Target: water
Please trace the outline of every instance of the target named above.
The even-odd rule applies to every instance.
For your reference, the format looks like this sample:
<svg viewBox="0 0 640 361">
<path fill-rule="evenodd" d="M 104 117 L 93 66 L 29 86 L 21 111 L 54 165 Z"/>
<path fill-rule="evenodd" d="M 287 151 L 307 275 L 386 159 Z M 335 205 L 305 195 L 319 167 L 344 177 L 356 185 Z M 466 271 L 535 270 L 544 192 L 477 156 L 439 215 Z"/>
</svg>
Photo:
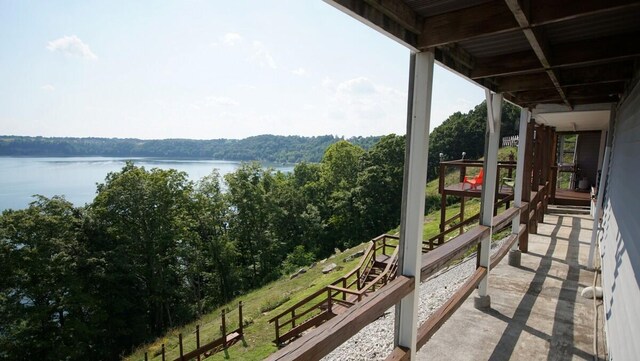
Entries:
<svg viewBox="0 0 640 361">
<path fill-rule="evenodd" d="M 187 173 L 190 179 L 195 181 L 211 173 L 214 168 L 222 175 L 235 171 L 241 164 L 241 162 L 212 160 L 184 160 L 149 158 L 78 157 L 0 157 L 0 211 L 11 208 L 16 209 L 26 208 L 34 199 L 31 195 L 38 194 L 48 197 L 56 195 L 62 195 L 76 206 L 81 206 L 92 201 L 95 196 L 97 183 L 103 183 L 107 173 L 121 170 L 127 160 L 132 160 L 134 164 L 147 168 L 176 169 Z M 277 166 L 270 164 L 263 164 L 279 170 L 287 172 L 293 170 L 292 166 Z"/>
</svg>

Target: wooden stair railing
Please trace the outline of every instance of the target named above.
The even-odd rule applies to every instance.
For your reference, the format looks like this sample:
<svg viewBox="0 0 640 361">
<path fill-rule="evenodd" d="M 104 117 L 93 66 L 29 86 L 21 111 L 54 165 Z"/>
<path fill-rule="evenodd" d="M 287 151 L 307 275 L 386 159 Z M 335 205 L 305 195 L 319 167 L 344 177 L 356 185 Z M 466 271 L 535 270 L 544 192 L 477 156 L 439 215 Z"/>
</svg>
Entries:
<svg viewBox="0 0 640 361">
<path fill-rule="evenodd" d="M 363 297 L 381 287 L 394 278 L 397 267 L 397 259 L 398 249 L 396 245 L 387 243 L 388 239 L 399 240 L 397 236 L 381 235 L 372 240 L 363 255 L 357 267 L 344 276 L 338 279 L 328 286 L 313 293 L 269 320 L 275 327 L 275 338 L 274 343 L 279 346 L 309 329 L 321 324 L 335 316 L 334 306 L 338 305 L 347 308 L 362 300 Z M 376 256 L 385 256 L 387 260 L 382 269 L 380 263 L 376 264 Z M 388 248 L 394 249 L 392 253 L 388 255 Z M 375 276 L 371 280 L 369 276 Z"/>
</svg>

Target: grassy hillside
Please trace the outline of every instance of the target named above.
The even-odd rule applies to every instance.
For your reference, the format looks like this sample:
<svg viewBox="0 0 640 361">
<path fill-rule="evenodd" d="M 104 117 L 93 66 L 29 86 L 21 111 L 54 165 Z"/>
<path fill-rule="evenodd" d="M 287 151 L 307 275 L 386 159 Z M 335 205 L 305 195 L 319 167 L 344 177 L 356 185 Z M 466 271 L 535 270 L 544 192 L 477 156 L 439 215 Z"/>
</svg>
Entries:
<svg viewBox="0 0 640 361">
<path fill-rule="evenodd" d="M 185 353 L 195 349 L 195 326 L 199 323 L 202 345 L 220 336 L 220 314 L 223 308 L 230 310 L 227 329 L 235 329 L 237 325 L 237 301 L 242 301 L 244 305 L 243 312 L 246 326 L 245 333 L 246 347 L 239 343 L 229 349 L 229 360 L 261 360 L 277 350 L 272 341 L 275 337 L 273 324 L 269 324 L 268 320 L 287 308 L 348 272 L 358 264 L 359 258 L 343 263 L 348 256 L 367 247 L 365 243 L 334 255 L 323 264 L 319 263 L 304 274 L 292 280 L 287 275 L 255 291 L 240 297 L 196 321 L 183 327 L 176 328 L 152 343 L 141 347 L 124 359 L 130 361 L 144 361 L 144 352 L 149 351 L 149 360 L 161 360 L 159 352 L 164 342 L 167 355 L 166 360 L 172 360 L 179 357 L 178 334 L 182 332 Z M 427 239 L 439 233 L 440 211 L 436 210 L 426 215 L 423 238 Z M 480 205 L 479 198 L 467 200 L 465 210 L 465 219 L 479 213 Z M 438 190 L 438 178 L 427 184 L 427 196 L 439 197 Z M 337 270 L 326 275 L 321 272 L 324 265 L 333 262 L 339 266 Z M 446 216 L 448 218 L 459 212 L 459 203 L 447 207 Z M 457 182 L 458 174 L 453 172 L 447 174 L 445 182 L 448 184 Z M 500 159 L 507 159 L 510 152 L 515 152 L 515 148 L 501 148 Z M 223 352 L 208 358 L 208 360 L 225 360 Z M 388 232 L 397 234 L 397 228 Z M 494 238 L 501 238 L 504 234 L 498 234 Z M 453 232 L 449 238 L 455 236 L 458 232 Z"/>
</svg>

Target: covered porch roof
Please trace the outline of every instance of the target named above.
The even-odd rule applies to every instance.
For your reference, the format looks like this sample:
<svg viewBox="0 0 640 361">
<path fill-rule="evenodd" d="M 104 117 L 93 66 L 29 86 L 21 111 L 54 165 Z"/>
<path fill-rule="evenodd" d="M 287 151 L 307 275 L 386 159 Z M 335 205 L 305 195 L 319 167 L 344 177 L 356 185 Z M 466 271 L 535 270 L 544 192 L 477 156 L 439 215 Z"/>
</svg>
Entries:
<svg viewBox="0 0 640 361">
<path fill-rule="evenodd" d="M 582 1 L 556 0 L 324 0 L 330 4 L 415 51 L 433 51 L 438 63 L 483 87 L 502 94 L 506 100 L 532 110 L 536 119 L 561 131 L 607 129 L 611 104 L 618 103 L 629 88 L 637 73 L 640 54 L 640 21 L 640 2 L 627 0 L 586 0 Z M 583 114 L 567 114 L 575 111 Z"/>
</svg>

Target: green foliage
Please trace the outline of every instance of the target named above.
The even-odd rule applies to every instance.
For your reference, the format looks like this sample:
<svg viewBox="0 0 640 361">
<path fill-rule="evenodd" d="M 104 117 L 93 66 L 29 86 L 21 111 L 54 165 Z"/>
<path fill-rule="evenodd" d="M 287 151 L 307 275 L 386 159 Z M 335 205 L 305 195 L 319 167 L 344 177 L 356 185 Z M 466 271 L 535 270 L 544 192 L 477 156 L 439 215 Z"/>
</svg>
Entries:
<svg viewBox="0 0 640 361">
<path fill-rule="evenodd" d="M 459 112 L 453 114 L 439 126 L 432 131 L 429 141 L 428 180 L 438 178 L 438 165 L 440 161 L 440 152 L 444 155 L 444 160 L 461 159 L 462 152 L 466 152 L 466 159 L 479 159 L 484 153 L 484 147 L 487 113 L 486 102 L 482 102 L 465 115 Z M 502 110 L 501 127 L 501 137 L 517 134 L 519 123 L 519 108 L 504 101 Z"/>
<path fill-rule="evenodd" d="M 328 146 L 343 139 L 332 135 L 310 137 L 292 136 L 260 135 L 239 140 L 235 139 L 194 140 L 188 139 L 171 139 L 157 140 L 90 138 L 56 138 L 13 136 L 0 136 L 0 155 L 23 156 L 88 156 L 198 158 L 247 161 L 257 160 L 267 162 L 287 163 L 308 162 L 319 162 Z M 377 142 L 379 136 L 349 138 L 348 141 L 361 147 L 367 149 Z"/>
<path fill-rule="evenodd" d="M 282 274 L 288 274 L 294 272 L 302 267 L 307 266 L 313 262 L 315 258 L 314 253 L 305 251 L 304 245 L 297 245 L 291 253 L 288 254 L 282 266 Z"/>
</svg>

